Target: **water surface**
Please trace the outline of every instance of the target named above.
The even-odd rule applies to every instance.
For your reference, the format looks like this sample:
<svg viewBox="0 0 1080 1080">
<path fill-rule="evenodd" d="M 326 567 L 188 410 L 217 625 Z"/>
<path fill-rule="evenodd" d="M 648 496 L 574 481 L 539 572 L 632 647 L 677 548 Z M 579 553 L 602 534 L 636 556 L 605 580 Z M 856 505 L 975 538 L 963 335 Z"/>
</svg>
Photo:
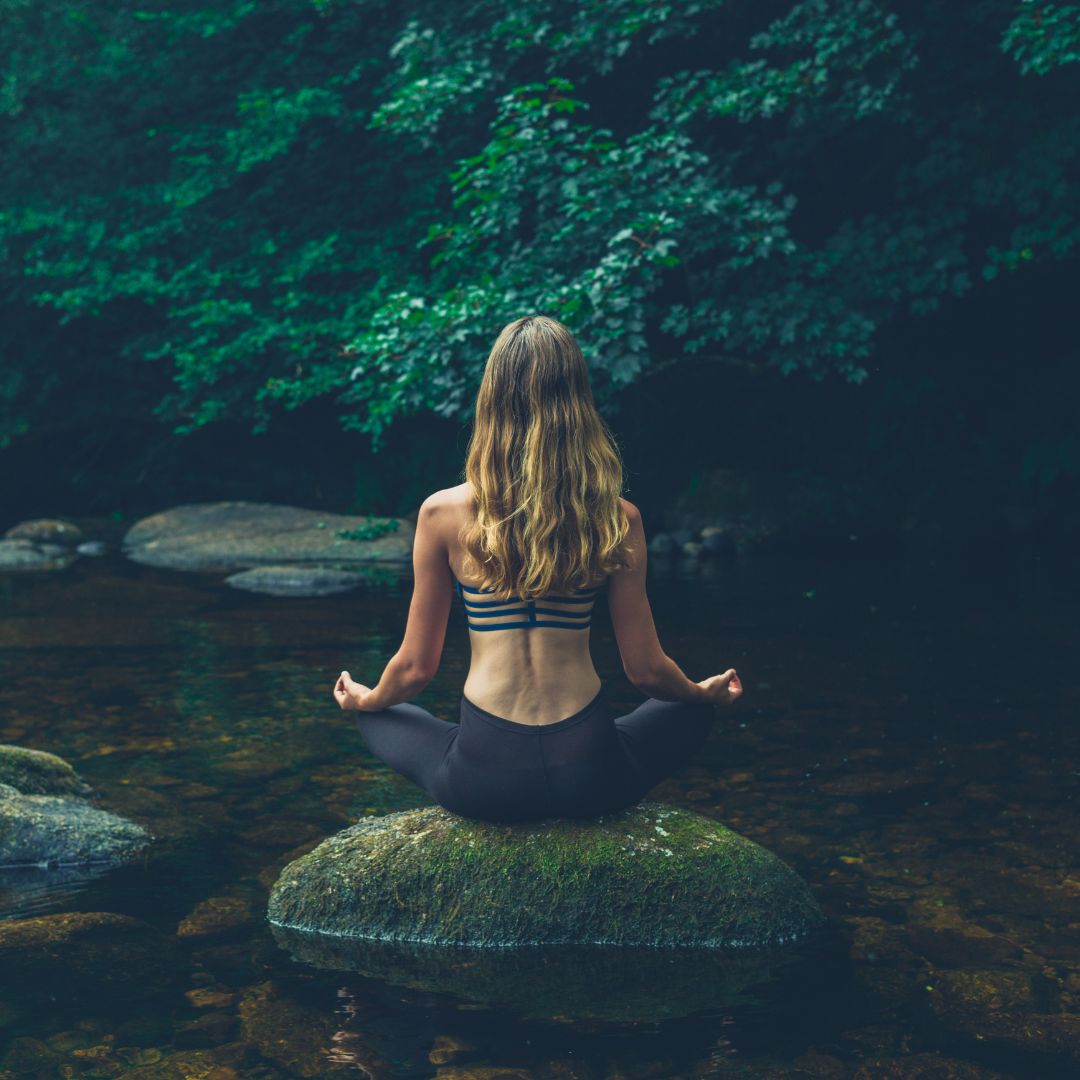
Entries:
<svg viewBox="0 0 1080 1080">
<path fill-rule="evenodd" d="M 1003 564 L 988 557 L 750 557 L 729 565 L 651 565 L 650 592 L 663 647 L 694 679 L 737 666 L 747 693 L 720 721 L 701 756 L 649 796 L 711 816 L 774 850 L 809 881 L 830 918 L 831 933 L 796 963 L 772 967 L 688 1015 L 696 992 L 716 989 L 716 972 L 678 972 L 640 983 L 631 1010 L 614 1016 L 603 1006 L 628 980 L 610 978 L 607 959 L 584 952 L 570 963 L 578 977 L 563 1012 L 527 1008 L 535 965 L 508 972 L 504 1001 L 451 993 L 391 956 L 364 974 L 298 962 L 276 942 L 262 917 L 268 888 L 287 859 L 364 815 L 430 804 L 426 794 L 373 759 L 329 690 L 342 667 L 370 685 L 401 641 L 411 582 L 404 567 L 355 592 L 306 601 L 230 591 L 220 575 L 159 571 L 109 555 L 48 575 L 0 576 L 0 740 L 60 753 L 99 791 L 102 805 L 146 823 L 159 837 L 145 862 L 105 874 L 0 873 L 0 919 L 73 911 L 134 915 L 160 935 L 159 960 L 118 978 L 124 948 L 107 948 L 64 978 L 1 983 L 0 1066 L 23 1076 L 264 1077 L 318 1076 L 540 1078 L 987 1076 L 1080 1076 L 1080 869 L 1077 813 L 1080 596 L 1075 580 L 1026 551 Z M 416 701 L 453 720 L 468 661 L 468 632 L 455 602 L 439 675 Z M 592 632 L 594 660 L 617 709 L 628 712 L 642 697 L 624 681 L 606 612 L 598 608 Z M 208 917 L 187 918 L 209 898 L 227 915 L 214 933 Z M 592 979 L 596 1008 L 580 996 Z"/>
</svg>

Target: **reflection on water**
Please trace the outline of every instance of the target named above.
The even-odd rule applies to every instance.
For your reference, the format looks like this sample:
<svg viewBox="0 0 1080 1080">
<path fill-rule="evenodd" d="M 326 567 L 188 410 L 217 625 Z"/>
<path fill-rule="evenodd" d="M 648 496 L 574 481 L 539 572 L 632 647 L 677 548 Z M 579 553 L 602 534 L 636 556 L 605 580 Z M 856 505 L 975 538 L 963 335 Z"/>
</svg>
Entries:
<svg viewBox="0 0 1080 1080">
<path fill-rule="evenodd" d="M 1077 584 L 1030 555 L 1008 565 L 920 560 L 806 562 L 762 558 L 697 570 L 654 564 L 654 611 L 665 647 L 695 679 L 737 665 L 747 690 L 695 762 L 651 795 L 716 818 L 774 850 L 810 882 L 832 922 L 831 933 L 791 961 L 615 955 L 609 949 L 505 957 L 419 954 L 367 945 L 348 954 L 276 939 L 263 919 L 267 891 L 283 864 L 363 815 L 429 804 L 423 792 L 375 762 L 329 690 L 342 667 L 371 683 L 400 641 L 408 605 L 408 572 L 324 599 L 281 598 L 231 591 L 217 575 L 168 573 L 110 558 L 82 561 L 56 574 L 0 578 L 0 739 L 64 755 L 99 792 L 101 805 L 146 824 L 159 839 L 146 861 L 105 874 L 0 873 L 0 920 L 64 912 L 113 913 L 80 931 L 63 976 L 9 950 L 0 921 L 0 1075 L 77 1077 L 286 1076 L 625 1078 L 692 1076 L 931 1077 L 1047 1077 L 1080 1073 L 1080 869 L 1075 792 L 1080 769 Z M 441 673 L 417 701 L 454 719 L 467 661 L 467 631 L 451 617 Z M 605 612 L 596 614 L 593 655 L 619 712 L 641 699 L 625 682 Z"/>
<path fill-rule="evenodd" d="M 789 978 L 801 962 L 803 979 L 814 977 L 815 964 L 829 955 L 824 940 L 800 949 L 744 949 L 732 952 L 691 948 L 678 949 L 588 946 L 559 946 L 487 949 L 463 947 L 433 948 L 408 944 L 330 937 L 272 925 L 272 936 L 294 959 L 318 968 L 355 972 L 411 988 L 445 994 L 483 1005 L 507 1007 L 520 1017 L 535 1019 L 571 1018 L 620 1022 L 658 1021 L 755 1001 L 751 989 L 768 981 L 774 972 L 785 971 Z"/>
<path fill-rule="evenodd" d="M 89 865 L 45 868 L 30 866 L 0 868 L 0 918 L 23 918 L 63 909 L 77 903 L 76 898 L 89 882 L 105 873 L 105 868 Z"/>
</svg>

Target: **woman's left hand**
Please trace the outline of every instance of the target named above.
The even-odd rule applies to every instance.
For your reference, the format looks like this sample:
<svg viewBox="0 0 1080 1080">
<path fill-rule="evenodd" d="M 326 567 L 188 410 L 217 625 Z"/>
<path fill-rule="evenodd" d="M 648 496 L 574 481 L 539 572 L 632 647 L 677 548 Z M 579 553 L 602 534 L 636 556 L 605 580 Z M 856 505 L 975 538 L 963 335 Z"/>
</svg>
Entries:
<svg viewBox="0 0 1080 1080">
<path fill-rule="evenodd" d="M 372 692 L 370 688 L 354 681 L 347 671 L 343 671 L 339 677 L 333 691 L 334 697 L 342 709 L 364 710 L 363 701 Z"/>
</svg>

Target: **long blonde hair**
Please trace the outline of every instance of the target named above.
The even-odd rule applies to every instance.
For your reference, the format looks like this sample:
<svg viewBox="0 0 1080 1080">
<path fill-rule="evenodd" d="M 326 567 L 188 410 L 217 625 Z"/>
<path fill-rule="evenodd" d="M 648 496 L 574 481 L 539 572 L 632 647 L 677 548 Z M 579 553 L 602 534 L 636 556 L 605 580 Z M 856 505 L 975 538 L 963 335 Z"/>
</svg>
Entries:
<svg viewBox="0 0 1080 1080">
<path fill-rule="evenodd" d="M 498 599 L 531 598 L 597 585 L 598 579 L 629 565 L 622 545 L 630 526 L 620 504 L 624 466 L 615 437 L 595 407 L 586 361 L 572 333 L 556 319 L 534 314 L 515 320 L 502 329 L 488 357 L 477 396 L 475 418 L 463 474 L 476 495 L 475 511 L 460 531 L 466 573 Z"/>
</svg>

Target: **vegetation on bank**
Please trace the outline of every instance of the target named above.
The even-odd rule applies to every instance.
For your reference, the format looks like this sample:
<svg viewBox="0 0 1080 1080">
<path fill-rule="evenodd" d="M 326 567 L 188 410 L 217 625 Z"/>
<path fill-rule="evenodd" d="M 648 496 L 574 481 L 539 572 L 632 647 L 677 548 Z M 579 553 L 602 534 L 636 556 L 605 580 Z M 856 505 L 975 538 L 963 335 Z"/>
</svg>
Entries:
<svg viewBox="0 0 1080 1080">
<path fill-rule="evenodd" d="M 589 354 L 600 405 L 613 414 L 642 380 L 694 371 L 704 387 L 758 372 L 808 388 L 831 381 L 864 389 L 880 375 L 876 359 L 895 328 L 1009 277 L 1075 272 L 1078 225 L 1078 8 L 1040 0 L 916 7 L 864 0 L 756 4 L 470 0 L 463 4 L 374 0 L 167 0 L 97 6 L 68 0 L 8 0 L 0 26 L 0 47 L 9 61 L 0 96 L 0 253 L 0 447 L 56 444 L 79 432 L 69 471 L 80 475 L 102 453 L 147 459 L 138 481 L 160 449 L 144 419 L 153 412 L 161 433 L 271 432 L 300 407 L 337 420 L 381 451 L 406 417 L 466 423 L 477 378 L 497 329 L 526 310 L 546 311 L 571 325 Z M 1039 358 L 1038 407 L 1018 419 L 1024 479 L 1043 485 L 1080 470 L 1071 403 L 1080 393 L 1074 360 L 1064 352 Z M 133 444 L 116 450 L 117 425 L 138 428 Z M 402 512 L 369 493 L 355 508 Z M 444 439 L 428 455 L 445 458 Z"/>
</svg>

